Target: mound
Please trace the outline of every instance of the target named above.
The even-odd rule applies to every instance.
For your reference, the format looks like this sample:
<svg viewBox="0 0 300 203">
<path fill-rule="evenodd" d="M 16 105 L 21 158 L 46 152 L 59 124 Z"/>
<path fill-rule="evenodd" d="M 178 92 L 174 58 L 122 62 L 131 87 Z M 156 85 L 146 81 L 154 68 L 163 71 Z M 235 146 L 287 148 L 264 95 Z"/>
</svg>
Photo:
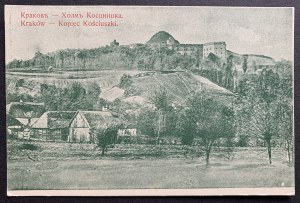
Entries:
<svg viewBox="0 0 300 203">
<path fill-rule="evenodd" d="M 152 36 L 150 39 L 147 43 L 148 44 L 157 44 L 155 43 L 159 44 L 163 44 L 167 43 L 167 40 L 171 39 L 172 41 L 173 39 L 174 43 L 179 44 L 179 43 L 173 36 L 168 33 L 164 31 L 159 31 L 159 32 Z"/>
</svg>

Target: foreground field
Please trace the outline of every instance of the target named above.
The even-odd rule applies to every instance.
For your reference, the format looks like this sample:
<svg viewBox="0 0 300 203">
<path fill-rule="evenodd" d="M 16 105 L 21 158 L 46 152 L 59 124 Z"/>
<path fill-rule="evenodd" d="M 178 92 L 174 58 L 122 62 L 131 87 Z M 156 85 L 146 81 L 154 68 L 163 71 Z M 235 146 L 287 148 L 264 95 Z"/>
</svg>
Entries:
<svg viewBox="0 0 300 203">
<path fill-rule="evenodd" d="M 269 166 L 266 152 L 264 148 L 235 148 L 229 159 L 221 149 L 216 149 L 211 158 L 211 164 L 207 169 L 201 152 L 195 149 L 191 150 L 186 149 L 181 146 L 163 146 L 121 145 L 117 146 L 109 151 L 106 157 L 101 157 L 97 148 L 93 145 L 82 145 L 62 143 L 35 143 L 35 146 L 39 146 L 35 150 L 19 149 L 20 143 L 13 142 L 8 144 L 8 189 L 114 189 L 133 188 L 137 189 L 148 188 L 187 188 L 250 187 L 285 187 L 294 185 L 294 167 L 285 162 L 285 152 L 281 149 L 274 149 L 273 154 L 273 164 Z"/>
</svg>

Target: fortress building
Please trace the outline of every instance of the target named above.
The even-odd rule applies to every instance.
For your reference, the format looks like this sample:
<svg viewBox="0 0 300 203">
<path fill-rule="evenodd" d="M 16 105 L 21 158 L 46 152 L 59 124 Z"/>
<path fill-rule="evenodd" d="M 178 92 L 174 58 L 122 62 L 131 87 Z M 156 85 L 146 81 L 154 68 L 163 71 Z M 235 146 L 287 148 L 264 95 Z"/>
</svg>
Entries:
<svg viewBox="0 0 300 203">
<path fill-rule="evenodd" d="M 166 47 L 182 55 L 193 55 L 198 56 L 200 60 L 202 60 L 208 57 L 210 53 L 211 53 L 217 56 L 221 59 L 226 63 L 227 56 L 226 53 L 226 43 L 224 42 L 214 42 L 203 44 L 180 44 L 173 36 L 168 33 L 164 31 L 160 31 L 151 37 L 149 41 L 145 44 L 147 45 L 154 49 L 164 47 Z"/>
<path fill-rule="evenodd" d="M 210 42 L 212 43 L 207 43 L 203 45 L 203 58 L 209 57 L 208 56 L 211 52 L 220 58 L 226 61 L 227 57 L 226 54 L 226 43 L 224 42 Z"/>
</svg>

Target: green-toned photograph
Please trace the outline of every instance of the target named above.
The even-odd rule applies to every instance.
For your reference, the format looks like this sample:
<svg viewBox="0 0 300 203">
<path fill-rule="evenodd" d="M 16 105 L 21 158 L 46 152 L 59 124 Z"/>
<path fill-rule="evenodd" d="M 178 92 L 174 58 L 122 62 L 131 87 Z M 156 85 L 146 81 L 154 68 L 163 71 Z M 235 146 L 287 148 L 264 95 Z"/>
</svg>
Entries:
<svg viewBox="0 0 300 203">
<path fill-rule="evenodd" d="M 294 159 L 294 8 L 208 7 L 95 6 L 5 6 L 6 88 L 7 185 L 8 195 L 61 195 L 89 196 L 136 195 L 295 195 Z"/>
</svg>

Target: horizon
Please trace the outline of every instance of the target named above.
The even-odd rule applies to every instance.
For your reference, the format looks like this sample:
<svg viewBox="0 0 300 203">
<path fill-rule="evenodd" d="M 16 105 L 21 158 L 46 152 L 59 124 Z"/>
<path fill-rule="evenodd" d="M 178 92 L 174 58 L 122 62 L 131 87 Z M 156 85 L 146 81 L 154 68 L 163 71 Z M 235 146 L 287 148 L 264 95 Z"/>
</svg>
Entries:
<svg viewBox="0 0 300 203">
<path fill-rule="evenodd" d="M 108 6 L 102 7 L 78 7 L 62 6 L 43 7 L 39 6 L 27 6 L 26 12 L 59 14 L 62 12 L 85 12 L 89 11 L 96 13 L 104 9 L 106 13 L 120 12 L 125 18 L 120 19 L 120 25 L 116 27 L 79 27 L 69 28 L 61 27 L 55 28 L 50 26 L 42 28 L 22 27 L 18 26 L 20 16 L 11 13 L 11 7 L 21 11 L 20 6 L 10 6 L 5 8 L 6 19 L 5 23 L 6 43 L 6 65 L 13 60 L 25 60 L 32 59 L 35 53 L 39 51 L 44 54 L 66 49 L 90 49 L 102 47 L 107 45 L 115 39 L 122 45 L 127 45 L 137 43 L 145 44 L 154 34 L 160 31 L 165 31 L 171 35 L 182 44 L 205 44 L 205 43 L 222 41 L 226 42 L 226 46 L 227 50 L 240 54 L 246 54 L 261 55 L 270 57 L 277 61 L 282 59 L 294 61 L 293 28 L 293 21 L 291 21 L 294 12 L 293 8 L 251 8 L 229 7 L 161 7 L 142 7 L 144 8 L 125 6 L 127 7 L 112 7 Z M 36 38 L 32 38 L 33 34 Z M 180 18 L 184 16 L 187 18 Z"/>
</svg>

